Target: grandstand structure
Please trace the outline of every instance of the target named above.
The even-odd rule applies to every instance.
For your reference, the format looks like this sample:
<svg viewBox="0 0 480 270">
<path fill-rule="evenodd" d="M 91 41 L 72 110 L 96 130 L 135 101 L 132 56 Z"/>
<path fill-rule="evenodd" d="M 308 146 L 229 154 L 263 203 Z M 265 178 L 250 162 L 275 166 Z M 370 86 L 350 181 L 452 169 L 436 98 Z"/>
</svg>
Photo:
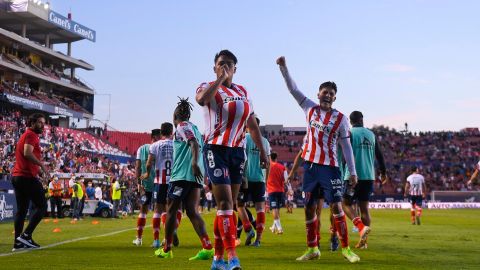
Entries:
<svg viewBox="0 0 480 270">
<path fill-rule="evenodd" d="M 73 136 L 80 145 L 85 145 L 85 150 L 102 154 L 107 154 L 125 157 L 130 156 L 114 145 L 94 134 L 88 129 L 81 130 L 71 129 L 73 123 L 77 120 L 84 120 L 88 128 L 94 116 L 94 107 L 95 89 L 76 75 L 76 70 L 80 69 L 88 71 L 94 71 L 94 65 L 73 56 L 72 43 L 85 40 L 96 42 L 96 31 L 89 28 L 73 20 L 71 14 L 64 16 L 52 10 L 47 2 L 43 3 L 39 0 L 24 0 L 16 1 L 0 0 L 0 102 L 2 113 L 15 111 L 23 115 L 39 112 L 47 115 L 49 124 L 61 134 Z M 65 52 L 55 50 L 56 44 L 66 48 Z M 3 127 L 13 123 L 2 123 Z"/>
<path fill-rule="evenodd" d="M 95 31 L 72 20 L 70 14 L 66 17 L 50 9 L 49 4 L 34 0 L 16 1 L 0 0 L 0 94 L 0 102 L 4 105 L 9 104 L 24 111 L 38 111 L 48 115 L 56 126 L 66 127 L 75 119 L 83 119 L 87 121 L 93 118 L 94 89 L 74 74 L 77 69 L 94 70 L 94 66 L 72 56 L 72 43 L 78 41 L 87 39 L 94 42 L 96 38 Z M 67 52 L 56 51 L 54 46 L 58 44 L 67 44 Z"/>
</svg>

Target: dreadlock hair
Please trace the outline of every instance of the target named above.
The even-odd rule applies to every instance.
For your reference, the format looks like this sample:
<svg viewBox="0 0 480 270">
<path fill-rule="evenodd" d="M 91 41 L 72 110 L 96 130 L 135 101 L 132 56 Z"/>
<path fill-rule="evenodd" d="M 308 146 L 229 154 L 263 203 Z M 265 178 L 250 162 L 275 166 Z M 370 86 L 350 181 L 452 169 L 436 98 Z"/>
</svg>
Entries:
<svg viewBox="0 0 480 270">
<path fill-rule="evenodd" d="M 181 100 L 177 103 L 177 106 L 174 113 L 175 117 L 175 119 L 183 121 L 185 121 L 189 120 L 191 115 L 191 111 L 193 110 L 193 104 L 188 101 L 188 98 L 183 98 L 177 97 Z"/>
</svg>

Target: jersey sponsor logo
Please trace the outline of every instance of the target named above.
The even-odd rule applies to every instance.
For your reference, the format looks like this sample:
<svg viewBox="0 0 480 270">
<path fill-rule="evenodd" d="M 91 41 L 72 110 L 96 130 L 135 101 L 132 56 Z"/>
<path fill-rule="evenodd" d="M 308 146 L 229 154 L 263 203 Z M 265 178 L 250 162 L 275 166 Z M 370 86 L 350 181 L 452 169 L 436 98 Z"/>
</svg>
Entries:
<svg viewBox="0 0 480 270">
<path fill-rule="evenodd" d="M 223 174 L 222 169 L 218 168 L 214 170 L 214 176 L 217 177 L 221 177 Z"/>
<path fill-rule="evenodd" d="M 225 97 L 223 100 L 224 104 L 226 103 L 238 101 L 247 101 L 247 98 L 242 96 L 240 97 Z"/>
<path fill-rule="evenodd" d="M 369 138 L 364 137 L 361 143 L 360 144 L 361 147 L 365 148 L 369 148 L 373 147 L 373 143 L 369 140 L 367 139 Z"/>
<path fill-rule="evenodd" d="M 310 126 L 314 128 L 318 129 L 324 132 L 325 133 L 330 133 L 332 128 L 331 127 L 330 125 L 323 125 L 323 123 L 314 120 L 310 120 Z"/>
</svg>

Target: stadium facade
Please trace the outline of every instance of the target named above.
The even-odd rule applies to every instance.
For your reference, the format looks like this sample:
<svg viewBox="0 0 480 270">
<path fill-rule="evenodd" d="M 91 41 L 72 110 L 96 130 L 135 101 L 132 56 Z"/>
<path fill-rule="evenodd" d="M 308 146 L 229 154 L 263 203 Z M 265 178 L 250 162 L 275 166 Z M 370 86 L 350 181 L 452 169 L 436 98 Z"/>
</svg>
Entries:
<svg viewBox="0 0 480 270">
<path fill-rule="evenodd" d="M 82 60 L 73 57 L 72 43 L 83 40 L 96 41 L 96 32 L 72 19 L 70 14 L 66 17 L 50 9 L 49 3 L 43 3 L 38 0 L 23 0 L 17 1 L 0 0 L 0 105 L 7 107 L 12 107 L 23 112 L 41 112 L 49 116 L 51 124 L 61 127 L 67 127 L 75 119 L 82 119 L 87 121 L 87 127 L 94 114 L 94 89 L 76 75 L 76 70 L 81 69 L 90 71 L 94 70 L 94 66 Z M 63 44 L 67 47 L 66 52 L 55 51 L 54 45 Z"/>
</svg>

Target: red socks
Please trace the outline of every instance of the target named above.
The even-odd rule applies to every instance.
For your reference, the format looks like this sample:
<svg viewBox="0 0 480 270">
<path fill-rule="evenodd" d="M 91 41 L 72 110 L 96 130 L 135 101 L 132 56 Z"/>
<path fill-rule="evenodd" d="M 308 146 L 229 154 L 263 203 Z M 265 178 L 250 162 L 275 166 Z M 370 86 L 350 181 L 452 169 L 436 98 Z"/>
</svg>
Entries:
<svg viewBox="0 0 480 270">
<path fill-rule="evenodd" d="M 144 228 L 146 224 L 146 214 L 140 213 L 137 219 L 137 238 L 141 239 L 142 237 Z"/>
<path fill-rule="evenodd" d="M 231 259 L 232 257 L 236 257 L 235 245 L 236 233 L 236 219 L 234 215 L 233 210 L 217 210 L 217 217 L 218 229 L 220 233 L 221 237 L 223 241 L 223 245 L 227 251 L 228 255 L 228 259 Z"/>
<path fill-rule="evenodd" d="M 356 217 L 352 220 L 353 222 L 353 223 L 357 228 L 359 232 L 360 233 L 363 229 L 365 226 L 362 221 L 360 217 Z"/>
<path fill-rule="evenodd" d="M 160 222 L 160 214 L 158 213 L 154 213 L 153 215 L 152 222 L 154 238 L 154 240 L 159 240 Z M 164 213 L 165 214 L 164 212 L 162 215 L 162 217 Z"/>
<path fill-rule="evenodd" d="M 257 234 L 257 238 L 260 242 L 262 236 L 265 225 L 266 218 L 265 216 L 265 212 L 257 212 L 256 227 Z"/>
<path fill-rule="evenodd" d="M 212 245 L 208 235 L 206 234 L 200 238 L 202 245 L 203 248 L 208 250 L 212 249 Z"/>
<path fill-rule="evenodd" d="M 215 252 L 214 259 L 217 260 L 223 260 L 224 252 L 224 247 L 222 238 L 220 233 L 219 222 L 220 219 L 218 215 L 216 215 L 214 221 L 214 239 L 215 237 L 214 246 Z"/>
<path fill-rule="evenodd" d="M 317 233 L 318 235 L 318 220 L 316 216 L 311 220 L 306 221 L 307 241 L 307 246 L 310 247 L 316 247 L 318 244 Z"/>
<path fill-rule="evenodd" d="M 342 211 L 340 214 L 336 215 L 334 214 L 335 227 L 341 242 L 342 248 L 345 248 L 349 246 L 348 234 L 348 230 L 345 215 Z"/>
</svg>

